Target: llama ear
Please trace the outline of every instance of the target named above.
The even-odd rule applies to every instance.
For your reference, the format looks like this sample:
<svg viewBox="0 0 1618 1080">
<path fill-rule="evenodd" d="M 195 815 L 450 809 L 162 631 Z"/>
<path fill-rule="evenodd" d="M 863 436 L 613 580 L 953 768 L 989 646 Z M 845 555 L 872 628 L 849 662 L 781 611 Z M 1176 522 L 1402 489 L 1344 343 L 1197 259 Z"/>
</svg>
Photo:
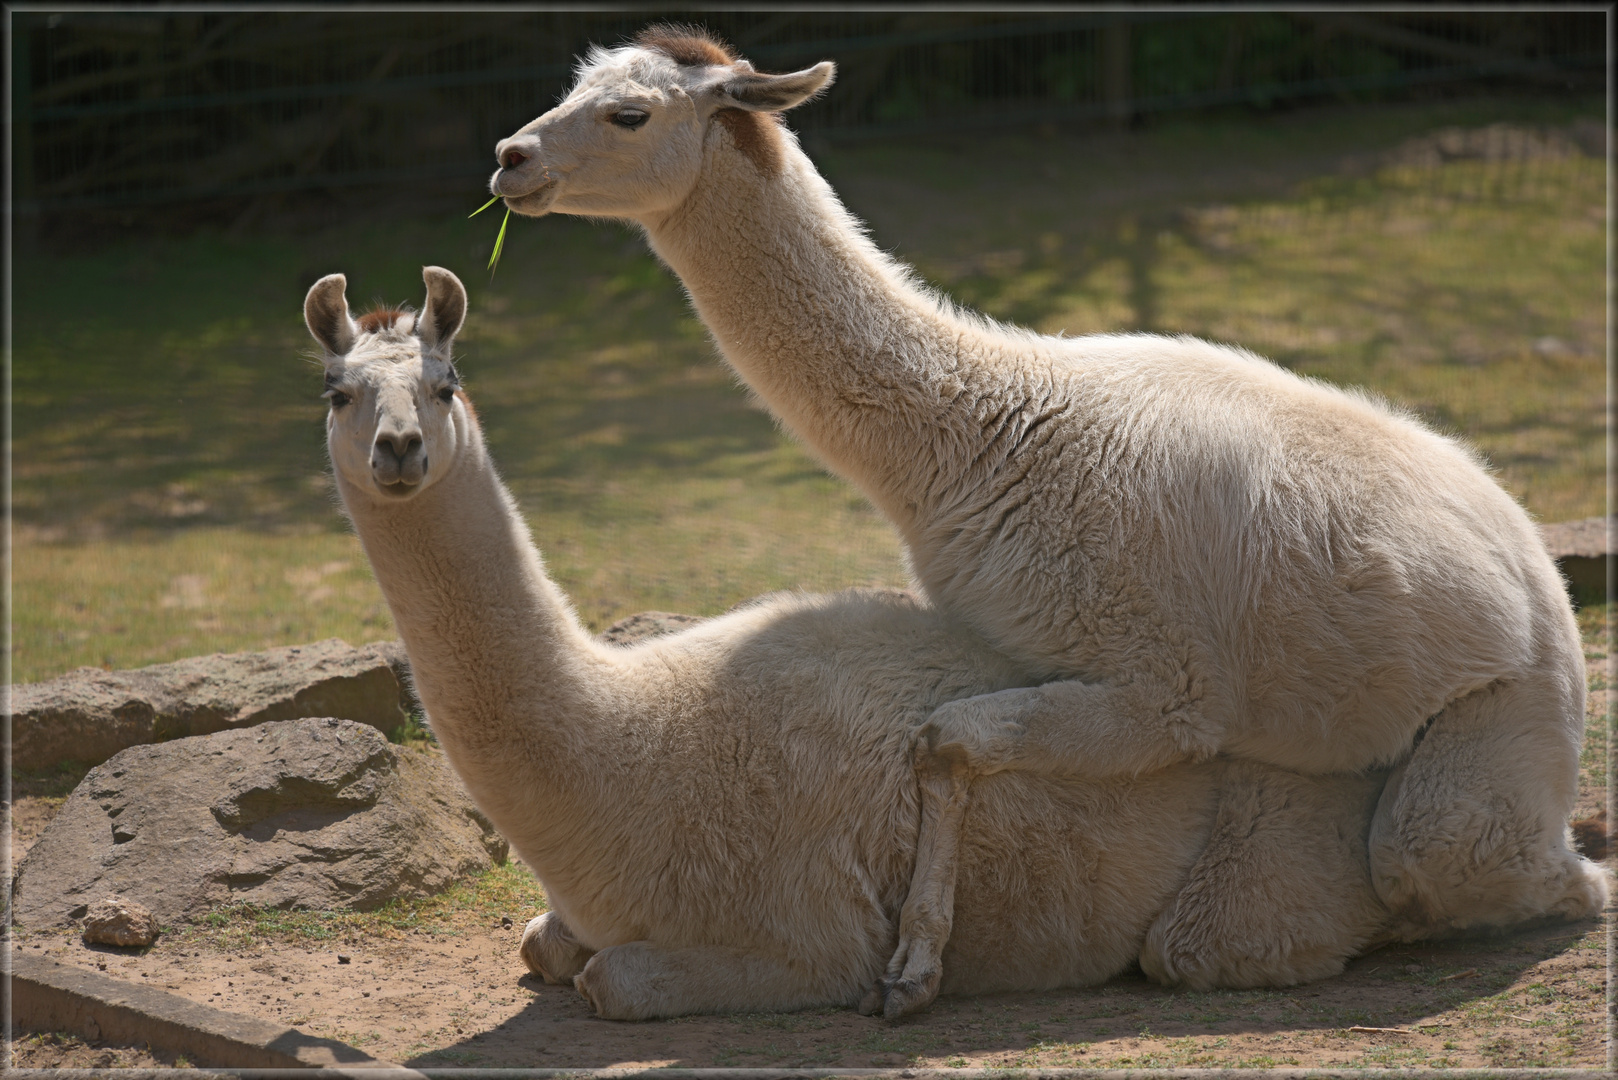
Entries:
<svg viewBox="0 0 1618 1080">
<path fill-rule="evenodd" d="M 779 75 L 761 74 L 737 65 L 720 85 L 721 93 L 731 105 L 750 111 L 765 112 L 783 111 L 804 103 L 831 85 L 835 76 L 835 64 L 830 61 L 822 62 L 796 73 Z"/>
<path fill-rule="evenodd" d="M 346 300 L 346 277 L 342 274 L 331 274 L 317 281 L 308 292 L 304 306 L 305 321 L 310 332 L 329 354 L 342 357 L 352 348 L 358 332 L 358 327 L 350 316 Z"/>
<path fill-rule="evenodd" d="M 463 324 L 468 304 L 466 291 L 458 277 L 448 270 L 437 266 L 426 266 L 422 272 L 427 288 L 426 306 L 417 322 L 417 334 L 429 349 L 447 348 Z"/>
</svg>

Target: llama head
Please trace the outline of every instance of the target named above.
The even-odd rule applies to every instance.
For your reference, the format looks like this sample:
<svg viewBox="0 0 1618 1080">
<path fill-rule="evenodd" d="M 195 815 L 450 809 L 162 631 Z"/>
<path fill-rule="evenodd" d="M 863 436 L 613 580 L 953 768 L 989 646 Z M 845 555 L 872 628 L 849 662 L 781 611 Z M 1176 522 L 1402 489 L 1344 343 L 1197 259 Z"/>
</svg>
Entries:
<svg viewBox="0 0 1618 1080">
<path fill-rule="evenodd" d="M 327 401 L 331 404 L 327 422 L 329 452 L 345 501 L 361 496 L 384 502 L 412 498 L 450 470 L 459 454 L 478 438 L 474 416 L 462 392 L 452 358 L 453 339 L 464 319 L 468 303 L 463 285 L 451 271 L 431 266 L 423 268 L 428 297 L 421 312 L 382 308 L 355 319 L 347 309 L 345 275 L 331 274 L 313 285 L 305 300 L 305 322 L 322 349 Z"/>
<path fill-rule="evenodd" d="M 731 146 L 765 174 L 780 171 L 786 137 L 774 115 L 808 100 L 831 83 L 836 68 L 828 61 L 789 75 L 764 74 L 701 31 L 680 27 L 655 26 L 642 32 L 630 45 L 614 49 L 594 48 L 580 67 L 576 84 L 561 104 L 496 145 L 498 168 L 489 187 L 517 212 L 535 217 L 553 211 L 583 215 L 640 219 L 667 213 L 679 205 L 698 182 L 710 138 L 728 139 Z"/>
</svg>

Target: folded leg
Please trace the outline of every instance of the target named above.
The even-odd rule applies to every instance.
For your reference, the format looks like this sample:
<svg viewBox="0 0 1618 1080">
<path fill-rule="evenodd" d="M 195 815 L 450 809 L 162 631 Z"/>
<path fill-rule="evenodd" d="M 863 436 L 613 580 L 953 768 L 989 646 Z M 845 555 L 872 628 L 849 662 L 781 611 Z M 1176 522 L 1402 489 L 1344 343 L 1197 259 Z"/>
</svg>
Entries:
<svg viewBox="0 0 1618 1080">
<path fill-rule="evenodd" d="M 591 950 L 578 943 L 557 914 L 551 910 L 535 918 L 527 924 L 522 938 L 519 952 L 530 972 L 548 983 L 557 984 L 572 980 L 584 967 L 593 954 Z"/>
<path fill-rule="evenodd" d="M 961 758 L 971 776 L 1013 770 L 1100 781 L 1154 771 L 1180 761 L 1213 757 L 1225 735 L 1222 727 L 1204 715 L 1189 676 L 1170 678 L 1144 674 L 1131 681 L 1114 685 L 1061 680 L 1036 687 L 1010 689 L 949 702 L 934 710 L 919 735 L 931 751 Z"/>
<path fill-rule="evenodd" d="M 600 1017 L 618 1020 L 640 1020 L 689 1014 L 794 1009 L 816 1005 L 852 1003 L 852 998 L 806 968 L 754 952 L 724 946 L 664 947 L 645 940 L 612 946 L 595 953 L 573 981 L 576 989 L 587 999 Z"/>
<path fill-rule="evenodd" d="M 1450 704 L 1439 714 L 1409 759 L 1391 775 L 1374 817 L 1369 842 L 1373 884 L 1408 938 L 1470 927 L 1501 926 L 1536 917 L 1580 918 L 1596 914 L 1606 904 L 1607 873 L 1571 850 L 1566 823 L 1576 797 L 1578 758 L 1582 740 L 1582 686 L 1570 688 L 1552 673 L 1537 673 L 1517 680 L 1498 682 Z"/>
<path fill-rule="evenodd" d="M 1149 931 L 1139 959 L 1144 972 L 1160 982 L 1197 990 L 1291 985 L 1339 974 L 1347 960 L 1389 937 L 1390 916 L 1372 889 L 1366 843 L 1371 818 L 1387 774 L 1385 770 L 1365 776 L 1307 776 L 1260 764 L 1225 761 L 1214 825 L 1205 850 L 1192 868 L 1184 886 Z"/>
</svg>

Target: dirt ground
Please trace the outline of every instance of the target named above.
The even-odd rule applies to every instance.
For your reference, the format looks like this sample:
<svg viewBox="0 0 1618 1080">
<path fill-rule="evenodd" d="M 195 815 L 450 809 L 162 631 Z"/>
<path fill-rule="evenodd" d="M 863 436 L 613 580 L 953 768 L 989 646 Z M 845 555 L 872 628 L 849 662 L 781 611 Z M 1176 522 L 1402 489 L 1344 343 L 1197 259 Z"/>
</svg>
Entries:
<svg viewBox="0 0 1618 1080">
<path fill-rule="evenodd" d="M 570 986 L 549 986 L 527 975 L 517 952 L 522 927 L 535 911 L 467 909 L 407 932 L 382 924 L 319 943 L 258 940 L 243 948 L 201 927 L 179 927 L 146 950 L 85 946 L 76 933 L 17 933 L 9 946 L 155 987 L 225 1010 L 270 1019 L 363 1048 L 378 1058 L 419 1067 L 948 1068 L 1119 1067 L 1602 1067 L 1608 1064 L 1607 919 L 1536 925 L 1510 933 L 1386 947 L 1353 961 L 1340 977 L 1286 990 L 1174 992 L 1131 972 L 1099 988 L 939 1000 L 927 1014 L 892 1023 L 836 1008 L 633 1023 L 599 1020 Z M 18 1033 L 8 1047 L 13 1068 L 165 1068 L 209 1065 L 133 1047 L 109 1047 L 54 1033 Z M 12 793 L 12 860 L 18 863 L 63 801 L 18 782 Z M 1574 819 L 1593 817 L 1606 803 L 1612 749 L 1591 734 Z M 1587 638 L 1592 677 L 1588 711 L 1592 733 L 1606 730 L 1614 704 L 1615 660 Z M 61 777 L 34 782 L 65 791 Z"/>
<path fill-rule="evenodd" d="M 461 925 L 437 933 L 381 935 L 320 946 L 267 945 L 227 952 L 183 933 L 166 937 L 148 951 L 85 947 L 75 935 L 20 939 L 17 947 L 236 1012 L 275 1020 L 362 1047 L 377 1057 L 417 1066 L 540 1067 L 773 1067 L 1296 1066 L 1599 1067 L 1605 1063 L 1606 935 L 1598 921 L 1545 925 L 1504 936 L 1385 948 L 1354 962 L 1342 977 L 1284 991 L 1169 992 L 1133 974 L 1094 989 L 942 1000 L 926 1015 L 893 1024 L 840 1009 L 627 1023 L 598 1020 L 571 987 L 545 985 L 525 975 L 515 952 L 525 912 L 513 912 L 513 926 Z M 146 1063 L 70 1040 L 23 1038 L 16 1045 L 17 1067 L 132 1067 Z"/>
<path fill-rule="evenodd" d="M 517 953 L 520 932 L 533 911 L 513 910 L 500 920 L 469 913 L 411 933 L 386 927 L 316 944 L 263 942 L 231 949 L 203 931 L 181 928 L 145 951 L 85 946 L 75 934 L 19 934 L 12 947 L 156 987 L 226 1010 L 271 1019 L 364 1048 L 376 1057 L 420 1067 L 812 1067 L 816 1068 L 1421 1066 L 1497 1068 L 1523 1066 L 1600 1067 L 1606 1064 L 1607 931 L 1599 920 L 1534 926 L 1511 934 L 1388 947 L 1354 961 L 1339 978 L 1287 990 L 1186 993 L 1164 990 L 1134 972 L 1099 988 L 941 1000 L 923 1016 L 892 1024 L 844 1009 L 623 1023 L 598 1020 L 571 987 L 546 985 L 526 975 Z M 208 1066 L 131 1048 L 108 1047 L 54 1034 L 20 1034 L 11 1045 L 14 1067 L 71 1068 Z M 60 800 L 21 795 L 14 815 L 14 860 L 36 839 Z M 1584 817 L 1600 807 L 1605 794 L 1587 784 L 1578 811 Z M 1592 693 L 1592 715 L 1610 708 L 1611 690 Z"/>
</svg>

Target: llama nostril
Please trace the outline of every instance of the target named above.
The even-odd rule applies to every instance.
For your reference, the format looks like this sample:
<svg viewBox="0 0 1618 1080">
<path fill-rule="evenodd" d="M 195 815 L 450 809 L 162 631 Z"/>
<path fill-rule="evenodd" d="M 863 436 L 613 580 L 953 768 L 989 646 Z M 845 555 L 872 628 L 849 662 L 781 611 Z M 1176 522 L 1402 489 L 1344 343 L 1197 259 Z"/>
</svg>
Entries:
<svg viewBox="0 0 1618 1080">
<path fill-rule="evenodd" d="M 384 448 L 399 462 L 403 462 L 422 447 L 422 440 L 419 436 L 400 434 L 380 435 L 377 441 L 379 447 Z"/>
<path fill-rule="evenodd" d="M 510 169 L 516 168 L 522 164 L 527 160 L 527 156 L 515 150 L 511 150 L 506 153 L 502 160 L 502 164 L 503 168 Z"/>
</svg>

